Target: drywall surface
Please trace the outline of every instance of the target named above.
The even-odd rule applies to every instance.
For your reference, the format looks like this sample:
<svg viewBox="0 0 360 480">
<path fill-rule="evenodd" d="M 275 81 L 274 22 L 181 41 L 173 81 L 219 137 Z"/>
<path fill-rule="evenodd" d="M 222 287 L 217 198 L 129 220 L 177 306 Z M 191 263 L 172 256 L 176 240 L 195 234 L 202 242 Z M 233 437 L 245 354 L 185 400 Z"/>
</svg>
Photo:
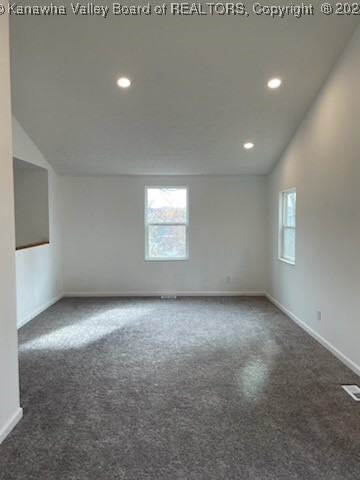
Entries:
<svg viewBox="0 0 360 480">
<path fill-rule="evenodd" d="M 0 19 L 0 130 L 0 225 L 1 230 L 0 241 L 0 369 L 0 444 L 12 428 L 21 417 L 22 413 L 19 402 L 18 354 L 17 347 L 16 314 L 15 259 L 14 199 L 13 185 L 12 150 L 11 127 L 11 109 L 10 86 L 8 17 L 3 15 Z"/>
<path fill-rule="evenodd" d="M 191 176 L 185 177 L 119 176 L 115 177 L 61 177 L 62 193 L 62 220 L 64 280 L 64 294 L 152 294 L 171 293 L 182 294 L 260 293 L 264 292 L 265 220 L 265 194 L 266 180 L 265 176 Z M 145 261 L 144 230 L 144 197 L 146 185 L 189 186 L 189 261 Z"/>
<path fill-rule="evenodd" d="M 16 256 L 17 311 L 18 315 L 18 326 L 23 325 L 62 296 L 62 268 L 59 202 L 59 193 L 58 176 L 42 155 L 15 118 L 13 116 L 13 154 L 16 158 L 47 169 L 48 173 L 49 230 L 49 244 L 17 251 Z"/>
<path fill-rule="evenodd" d="M 33 168 L 18 168 L 14 167 L 14 174 L 15 208 L 15 223 L 16 245 L 17 247 L 50 240 L 49 239 L 49 216 L 48 193 L 48 173 L 47 169 L 37 167 Z"/>
<path fill-rule="evenodd" d="M 360 97 L 358 93 L 360 76 L 360 28 L 353 37 L 286 151 L 269 177 L 268 186 L 268 227 L 267 290 L 269 294 L 322 340 L 327 343 L 355 369 L 360 374 L 360 352 L 359 348 L 360 328 L 359 302 L 360 288 L 360 136 L 359 132 L 360 116 Z M 279 191 L 291 187 L 297 187 L 297 226 L 296 265 L 292 266 L 279 261 L 277 256 L 278 200 Z M 321 310 L 321 320 L 318 319 L 317 310 Z"/>
</svg>

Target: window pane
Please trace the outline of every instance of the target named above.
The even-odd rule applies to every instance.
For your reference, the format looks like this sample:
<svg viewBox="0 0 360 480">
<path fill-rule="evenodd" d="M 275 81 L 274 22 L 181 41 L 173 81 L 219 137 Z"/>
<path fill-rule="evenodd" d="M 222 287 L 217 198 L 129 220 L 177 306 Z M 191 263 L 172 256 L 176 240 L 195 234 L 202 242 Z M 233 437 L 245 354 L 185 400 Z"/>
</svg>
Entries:
<svg viewBox="0 0 360 480">
<path fill-rule="evenodd" d="M 149 188 L 147 191 L 147 219 L 148 223 L 186 223 L 187 217 L 187 192 L 185 188 Z"/>
<path fill-rule="evenodd" d="M 186 226 L 181 225 L 177 226 L 172 226 L 162 225 L 158 226 L 150 225 L 148 228 L 148 254 L 149 258 L 182 258 L 186 257 Z"/>
<path fill-rule="evenodd" d="M 296 192 L 291 192 L 284 194 L 286 195 L 285 202 L 286 200 L 285 207 L 285 225 L 290 226 L 295 226 L 296 220 Z"/>
<path fill-rule="evenodd" d="M 295 229 L 293 228 L 286 228 L 285 226 L 283 234 L 284 235 L 283 240 L 283 257 L 286 259 L 293 261 L 295 260 Z"/>
</svg>

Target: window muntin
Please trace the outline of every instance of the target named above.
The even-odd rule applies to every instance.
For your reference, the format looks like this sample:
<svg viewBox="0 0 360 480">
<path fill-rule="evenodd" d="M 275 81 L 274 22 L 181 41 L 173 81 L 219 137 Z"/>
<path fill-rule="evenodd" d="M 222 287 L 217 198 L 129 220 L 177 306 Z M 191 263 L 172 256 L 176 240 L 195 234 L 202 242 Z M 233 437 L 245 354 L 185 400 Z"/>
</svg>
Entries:
<svg viewBox="0 0 360 480">
<path fill-rule="evenodd" d="M 188 260 L 188 187 L 167 187 L 146 187 L 145 192 L 145 256 L 146 260 Z"/>
<path fill-rule="evenodd" d="M 295 264 L 296 231 L 296 189 L 292 189 L 280 192 L 279 219 L 279 259 L 291 264 Z"/>
</svg>

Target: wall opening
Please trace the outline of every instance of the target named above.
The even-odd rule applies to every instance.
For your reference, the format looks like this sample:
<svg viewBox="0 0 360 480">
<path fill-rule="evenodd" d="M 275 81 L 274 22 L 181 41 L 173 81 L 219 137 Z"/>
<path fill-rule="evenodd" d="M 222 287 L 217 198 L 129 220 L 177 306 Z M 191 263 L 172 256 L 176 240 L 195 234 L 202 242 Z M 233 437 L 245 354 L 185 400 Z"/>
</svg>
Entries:
<svg viewBox="0 0 360 480">
<path fill-rule="evenodd" d="M 49 243 L 49 210 L 48 187 L 48 170 L 25 161 L 13 158 L 14 176 L 15 217 L 16 250 L 28 248 Z"/>
</svg>

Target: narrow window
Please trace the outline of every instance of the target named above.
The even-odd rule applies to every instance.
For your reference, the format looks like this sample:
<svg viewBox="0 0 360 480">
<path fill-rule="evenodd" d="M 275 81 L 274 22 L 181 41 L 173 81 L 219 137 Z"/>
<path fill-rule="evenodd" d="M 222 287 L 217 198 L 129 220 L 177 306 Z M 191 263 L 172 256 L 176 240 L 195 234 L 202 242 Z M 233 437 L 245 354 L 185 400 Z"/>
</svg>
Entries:
<svg viewBox="0 0 360 480">
<path fill-rule="evenodd" d="M 184 260 L 188 259 L 188 187 L 145 187 L 145 256 L 146 260 Z"/>
<path fill-rule="evenodd" d="M 279 211 L 279 237 L 278 241 L 279 245 L 279 259 L 284 261 L 293 265 L 295 264 L 296 227 L 296 189 L 292 189 L 280 192 Z"/>
</svg>

